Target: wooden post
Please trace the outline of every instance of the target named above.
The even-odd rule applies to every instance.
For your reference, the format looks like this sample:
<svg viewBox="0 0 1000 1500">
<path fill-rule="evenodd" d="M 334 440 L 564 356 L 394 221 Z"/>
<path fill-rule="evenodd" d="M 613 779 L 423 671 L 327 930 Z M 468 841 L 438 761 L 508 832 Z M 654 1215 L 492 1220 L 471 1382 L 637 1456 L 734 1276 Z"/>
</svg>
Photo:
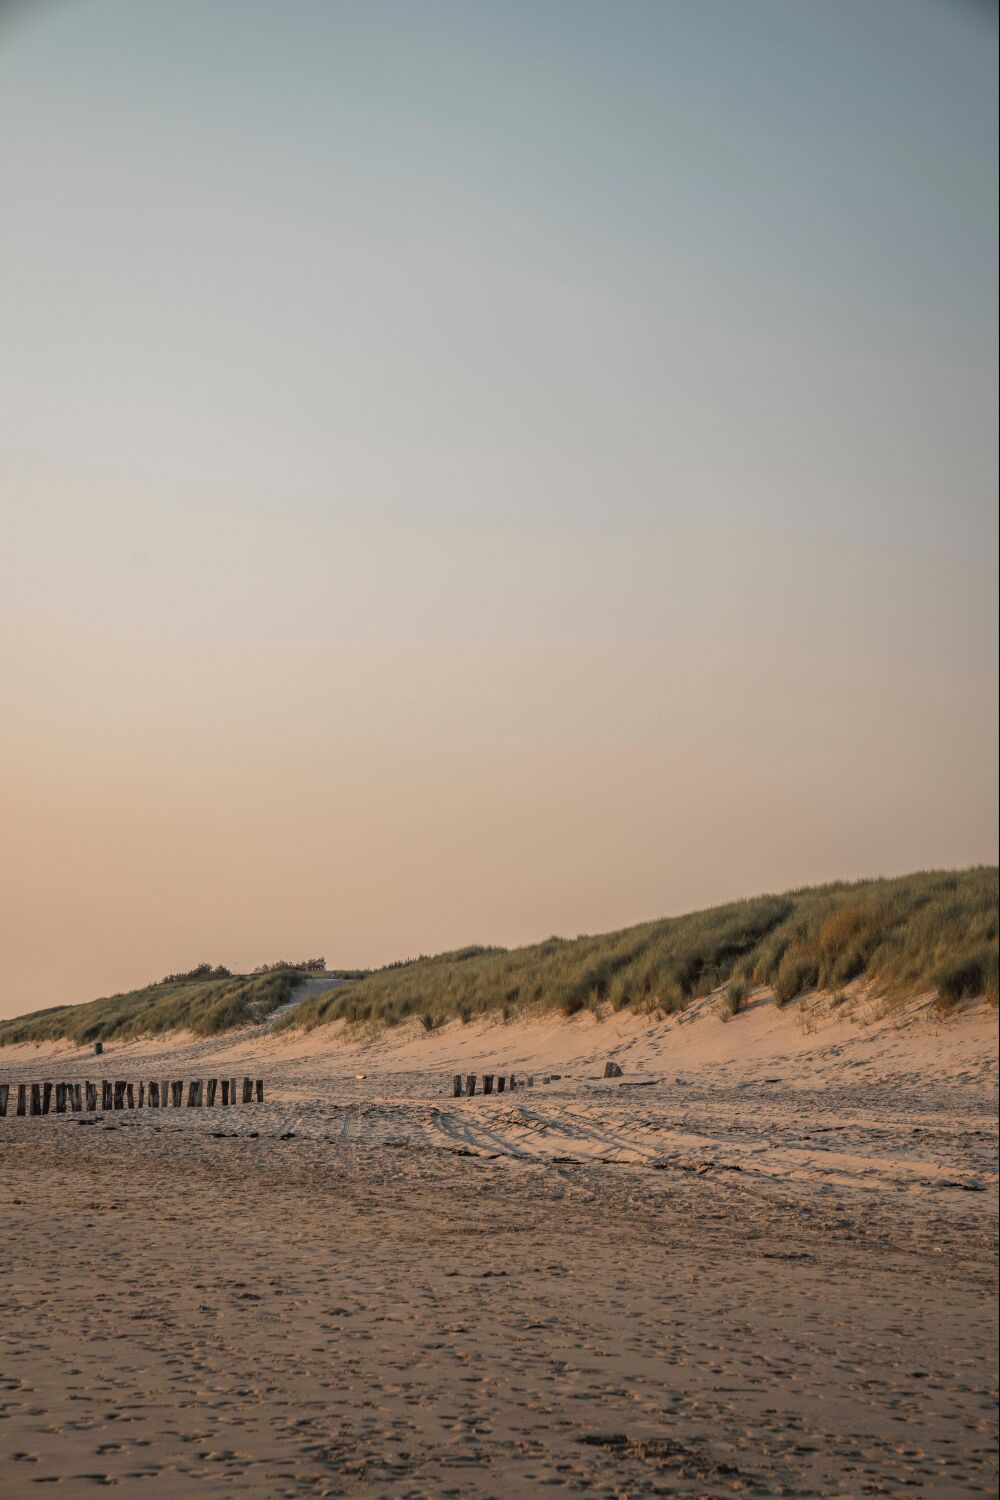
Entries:
<svg viewBox="0 0 1000 1500">
<path fill-rule="evenodd" d="M 173 1081 L 171 1084 L 171 1100 L 173 1107 L 180 1108 L 182 1104 L 183 1094 L 183 1081 Z"/>
<path fill-rule="evenodd" d="M 515 1074 L 511 1074 L 509 1080 L 509 1087 L 511 1091 L 515 1090 L 518 1087 Z"/>
<path fill-rule="evenodd" d="M 101 1108 L 105 1111 L 109 1111 L 113 1108 L 112 1095 L 112 1085 L 110 1081 L 106 1080 L 102 1080 L 101 1088 L 102 1092 L 102 1101 Z"/>
<path fill-rule="evenodd" d="M 247 1103 L 252 1102 L 252 1080 L 248 1077 L 244 1077 L 242 1083 L 242 1102 Z"/>
<path fill-rule="evenodd" d="M 488 1096 L 493 1093 L 494 1078 L 494 1074 L 485 1074 L 482 1079 L 483 1093 Z"/>
<path fill-rule="evenodd" d="M 97 1088 L 94 1083 L 87 1081 L 84 1086 L 86 1101 L 86 1112 L 96 1112 L 97 1108 Z"/>
<path fill-rule="evenodd" d="M 96 1041 L 94 1045 L 94 1055 L 99 1056 L 103 1054 L 103 1041 Z"/>
<path fill-rule="evenodd" d="M 145 1104 L 145 1082 L 141 1080 L 138 1086 L 138 1100 L 137 1102 L 138 1108 L 142 1109 Z"/>
<path fill-rule="evenodd" d="M 66 1091 L 67 1087 L 65 1083 L 57 1082 L 55 1086 L 55 1113 L 66 1113 Z"/>
<path fill-rule="evenodd" d="M 69 1086 L 71 1101 L 71 1107 L 74 1112 L 81 1112 L 83 1108 L 83 1092 L 81 1083 L 76 1082 Z"/>
<path fill-rule="evenodd" d="M 263 1079 L 256 1079 L 254 1085 L 255 1101 L 259 1103 L 264 1103 L 264 1088 Z"/>
<path fill-rule="evenodd" d="M 506 1080 L 505 1075 L 498 1075 L 497 1080 L 497 1093 L 499 1094 L 505 1092 Z"/>
<path fill-rule="evenodd" d="M 207 1107 L 213 1107 L 215 1103 L 216 1092 L 217 1088 L 217 1080 L 213 1078 L 208 1080 L 206 1086 L 206 1094 L 205 1103 Z"/>
<path fill-rule="evenodd" d="M 534 1086 L 534 1075 L 528 1075 L 526 1082 L 526 1086 L 530 1088 Z"/>
<path fill-rule="evenodd" d="M 151 1080 L 148 1086 L 148 1094 L 149 1108 L 159 1108 L 160 1099 L 159 1092 L 159 1081 Z"/>
<path fill-rule="evenodd" d="M 126 1082 L 126 1102 L 129 1109 L 135 1109 L 135 1097 L 134 1086 L 132 1082 Z"/>
<path fill-rule="evenodd" d="M 30 1115 L 35 1116 L 42 1114 L 41 1101 L 41 1091 L 39 1083 L 32 1083 L 30 1086 Z"/>
<path fill-rule="evenodd" d="M 123 1109 L 125 1105 L 125 1080 L 117 1080 L 114 1082 L 113 1095 L 113 1109 L 118 1110 Z"/>
<path fill-rule="evenodd" d="M 469 1074 L 466 1078 L 466 1090 L 469 1096 L 474 1096 L 476 1091 L 477 1074 Z"/>
<path fill-rule="evenodd" d="M 25 1084 L 17 1084 L 17 1097 L 16 1116 L 25 1116 L 27 1109 L 27 1089 Z"/>
<path fill-rule="evenodd" d="M 42 1114 L 48 1114 L 49 1112 L 52 1098 L 53 1086 L 51 1082 L 47 1081 L 42 1083 Z"/>
<path fill-rule="evenodd" d="M 238 1101 L 237 1079 L 231 1077 L 230 1082 L 230 1105 L 236 1105 Z"/>
<path fill-rule="evenodd" d="M 200 1081 L 191 1081 L 189 1085 L 187 1103 L 188 1107 L 201 1107 L 202 1103 L 202 1085 Z"/>
<path fill-rule="evenodd" d="M 0 1084 L 0 1118 L 5 1117 L 7 1112 L 7 1106 L 9 1094 L 9 1084 Z"/>
<path fill-rule="evenodd" d="M 228 1079 L 221 1079 L 221 1102 L 222 1106 L 228 1106 L 230 1103 L 230 1083 Z"/>
<path fill-rule="evenodd" d="M 167 1108 L 170 1100 L 170 1085 L 168 1080 L 162 1080 L 160 1084 L 160 1108 Z"/>
<path fill-rule="evenodd" d="M 453 1076 L 453 1097 L 458 1098 L 462 1096 L 462 1074 L 457 1074 Z"/>
</svg>

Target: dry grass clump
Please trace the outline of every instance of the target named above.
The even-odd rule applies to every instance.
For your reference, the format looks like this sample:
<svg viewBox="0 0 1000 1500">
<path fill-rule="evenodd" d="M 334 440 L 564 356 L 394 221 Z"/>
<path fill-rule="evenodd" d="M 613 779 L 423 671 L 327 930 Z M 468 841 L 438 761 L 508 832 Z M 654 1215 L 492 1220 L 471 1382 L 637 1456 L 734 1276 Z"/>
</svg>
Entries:
<svg viewBox="0 0 1000 1500">
<path fill-rule="evenodd" d="M 692 1000 L 726 985 L 722 1003 L 727 1018 L 738 1013 L 754 986 L 769 986 L 779 1007 L 815 989 L 836 991 L 861 977 L 882 993 L 901 997 L 943 985 L 945 990 L 996 994 L 998 872 L 994 866 L 958 872 L 925 872 L 906 877 L 837 884 L 760 897 L 597 936 L 558 938 L 515 950 L 475 947 L 394 964 L 299 1005 L 278 1023 L 279 1027 L 311 1027 L 335 1020 L 392 1025 L 414 1016 L 444 1020 L 556 1011 L 570 1017 L 589 1009 L 597 1015 L 628 1009 L 660 1018 L 683 1011 Z"/>
</svg>

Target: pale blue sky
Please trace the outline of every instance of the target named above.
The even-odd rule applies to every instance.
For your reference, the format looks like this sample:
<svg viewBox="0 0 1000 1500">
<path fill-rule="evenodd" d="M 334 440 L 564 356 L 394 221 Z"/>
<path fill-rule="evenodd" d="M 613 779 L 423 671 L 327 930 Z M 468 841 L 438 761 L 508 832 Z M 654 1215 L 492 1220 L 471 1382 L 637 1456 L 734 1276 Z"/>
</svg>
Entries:
<svg viewBox="0 0 1000 1500">
<path fill-rule="evenodd" d="M 792 881 L 996 857 L 996 26 L 986 7 L 942 0 L 866 3 L 262 3 L 258 0 L 41 0 L 0 10 L 0 388 L 7 719 L 17 847 L 16 924 L 34 943 L 63 935 L 78 884 L 65 875 L 66 770 L 57 755 L 94 756 L 75 844 L 86 861 L 84 988 L 198 957 L 254 962 L 297 944 L 361 963 L 441 944 L 607 926 Z M 286 899 L 247 890 L 235 864 L 193 874 L 182 859 L 218 798 L 204 753 L 245 778 L 227 828 L 258 817 L 262 866 L 306 827 L 352 852 L 353 881 L 306 866 L 281 867 Z M 467 843 L 430 840 L 409 770 L 426 754 L 446 766 L 434 825 L 480 829 Z M 167 799 L 179 845 L 151 870 L 142 799 Z M 611 757 L 602 771 L 577 769 L 548 801 L 549 755 Z M 757 824 L 719 813 L 752 764 Z M 101 829 L 121 828 L 121 884 L 102 867 Z M 389 872 L 434 870 L 421 892 Z M 118 935 L 130 925 L 142 934 L 123 959 Z M 287 775 L 301 788 L 301 809 L 283 801 Z M 123 802 L 122 765 L 140 781 Z"/>
</svg>

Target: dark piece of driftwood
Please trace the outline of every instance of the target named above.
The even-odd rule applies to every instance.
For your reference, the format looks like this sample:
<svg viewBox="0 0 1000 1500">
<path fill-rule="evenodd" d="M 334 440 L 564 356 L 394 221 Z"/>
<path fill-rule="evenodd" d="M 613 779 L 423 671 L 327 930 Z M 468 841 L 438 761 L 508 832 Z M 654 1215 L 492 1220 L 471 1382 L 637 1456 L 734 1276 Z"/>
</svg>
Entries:
<svg viewBox="0 0 1000 1500">
<path fill-rule="evenodd" d="M 256 1079 L 254 1085 L 254 1093 L 255 1101 L 259 1103 L 264 1102 L 264 1085 L 262 1079 Z"/>
<path fill-rule="evenodd" d="M 83 1089 L 81 1083 L 75 1082 L 68 1086 L 71 1104 L 71 1108 L 73 1112 L 81 1112 L 83 1108 Z"/>
<path fill-rule="evenodd" d="M 87 1112 L 96 1112 L 97 1108 L 97 1085 L 87 1080 L 84 1086 L 86 1101 L 86 1108 Z"/>
<path fill-rule="evenodd" d="M 42 1082 L 42 1091 L 41 1110 L 43 1114 L 49 1114 L 53 1091 L 53 1085 L 51 1081 Z"/>
<path fill-rule="evenodd" d="M 230 1081 L 227 1079 L 221 1079 L 221 1102 L 222 1106 L 228 1106 L 230 1103 Z"/>
<path fill-rule="evenodd" d="M 30 1087 L 30 1115 L 35 1116 L 40 1115 L 42 1111 L 41 1106 L 41 1092 L 40 1085 L 36 1083 L 32 1083 Z"/>
<path fill-rule="evenodd" d="M 27 1087 L 24 1083 L 17 1085 L 17 1095 L 16 1116 L 24 1116 L 27 1111 Z"/>
<path fill-rule="evenodd" d="M 484 1095 L 489 1095 L 493 1093 L 494 1075 L 490 1074 L 485 1074 L 482 1079 L 483 1091 Z"/>
<path fill-rule="evenodd" d="M 67 1087 L 65 1083 L 57 1082 L 55 1086 L 55 1113 L 66 1113 L 66 1091 Z"/>
<path fill-rule="evenodd" d="M 94 1045 L 94 1055 L 99 1056 L 103 1054 L 103 1041 L 96 1041 Z"/>
<path fill-rule="evenodd" d="M 496 1082 L 497 1093 L 499 1094 L 504 1092 L 506 1087 L 506 1079 L 505 1075 L 498 1075 Z"/>
<path fill-rule="evenodd" d="M 183 1100 L 183 1081 L 172 1081 L 170 1087 L 171 1101 L 173 1108 L 181 1108 Z"/>
<path fill-rule="evenodd" d="M 462 1096 L 462 1074 L 457 1074 L 453 1076 L 453 1097 L 458 1098 Z"/>
<path fill-rule="evenodd" d="M 469 1074 L 466 1078 L 466 1091 L 469 1096 L 474 1096 L 476 1092 L 477 1075 L 473 1074 Z"/>
<path fill-rule="evenodd" d="M 214 1107 L 217 1088 L 217 1081 L 215 1078 L 207 1080 L 205 1101 L 206 1107 Z"/>
<path fill-rule="evenodd" d="M 611 1078 L 621 1077 L 623 1071 L 620 1065 L 612 1060 L 608 1060 L 605 1065 L 603 1075 L 604 1079 Z"/>
<path fill-rule="evenodd" d="M 247 1103 L 252 1102 L 252 1080 L 248 1077 L 244 1077 L 242 1081 L 242 1102 Z"/>
<path fill-rule="evenodd" d="M 0 1119 L 6 1116 L 10 1085 L 6 1084 L 0 1084 Z"/>
</svg>

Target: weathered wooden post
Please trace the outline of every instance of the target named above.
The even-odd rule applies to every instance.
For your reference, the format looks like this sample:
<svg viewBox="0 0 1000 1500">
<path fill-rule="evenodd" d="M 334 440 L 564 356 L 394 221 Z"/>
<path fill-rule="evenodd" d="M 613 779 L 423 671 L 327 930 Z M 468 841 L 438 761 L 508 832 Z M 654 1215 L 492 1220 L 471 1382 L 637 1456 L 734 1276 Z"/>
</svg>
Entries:
<svg viewBox="0 0 1000 1500">
<path fill-rule="evenodd" d="M 57 1082 L 55 1086 L 55 1113 L 66 1113 L 66 1093 L 67 1087 L 65 1083 Z"/>
<path fill-rule="evenodd" d="M 145 1106 L 145 1082 L 140 1080 L 138 1087 L 138 1094 L 137 1107 L 141 1109 Z"/>
<path fill-rule="evenodd" d="M 516 1075 L 512 1073 L 509 1078 L 509 1087 L 511 1091 L 515 1090 L 518 1086 L 516 1078 Z"/>
<path fill-rule="evenodd" d="M 534 1075 L 528 1075 L 526 1082 L 526 1087 L 534 1087 Z"/>
<path fill-rule="evenodd" d="M 485 1074 L 482 1079 L 483 1093 L 488 1096 L 493 1093 L 494 1078 L 494 1074 Z"/>
<path fill-rule="evenodd" d="M 497 1080 L 497 1093 L 499 1094 L 505 1092 L 506 1082 L 505 1075 L 498 1075 Z"/>
<path fill-rule="evenodd" d="M 183 1095 L 183 1081 L 171 1081 L 171 1102 L 173 1107 L 178 1108 L 182 1107 Z"/>
<path fill-rule="evenodd" d="M 458 1098 L 462 1096 L 462 1074 L 457 1074 L 453 1076 L 453 1097 Z"/>
<path fill-rule="evenodd" d="M 206 1107 L 213 1107 L 215 1103 L 216 1092 L 217 1088 L 217 1080 L 213 1078 L 208 1080 L 206 1086 L 206 1096 L 205 1101 Z"/>
<path fill-rule="evenodd" d="M 150 1080 L 148 1088 L 149 1108 L 159 1108 L 160 1102 L 160 1094 L 158 1081 Z"/>
<path fill-rule="evenodd" d="M 17 1084 L 17 1095 L 16 1116 L 24 1116 L 27 1111 L 27 1088 L 25 1084 Z"/>
<path fill-rule="evenodd" d="M 53 1090 L 53 1085 L 51 1081 L 42 1082 L 42 1113 L 47 1114 L 49 1113 Z"/>
<path fill-rule="evenodd" d="M 94 1055 L 99 1056 L 103 1054 L 103 1041 L 96 1041 L 94 1045 Z"/>
<path fill-rule="evenodd" d="M 230 1104 L 230 1083 L 228 1079 L 221 1079 L 221 1106 L 227 1106 Z"/>
<path fill-rule="evenodd" d="M 41 1101 L 41 1091 L 39 1083 L 32 1083 L 30 1086 L 30 1115 L 35 1116 L 42 1114 Z"/>
<path fill-rule="evenodd" d="M 83 1107 L 83 1097 L 82 1086 L 80 1082 L 75 1082 L 69 1086 L 69 1090 L 71 1102 L 71 1108 L 73 1112 L 81 1112 Z"/>
<path fill-rule="evenodd" d="M 86 1101 L 86 1112 L 96 1112 L 97 1108 L 97 1088 L 94 1083 L 87 1081 L 84 1086 Z"/>
<path fill-rule="evenodd" d="M 264 1088 L 263 1079 L 256 1079 L 254 1085 L 255 1101 L 259 1103 L 264 1103 Z"/>
<path fill-rule="evenodd" d="M 248 1103 L 252 1102 L 252 1080 L 248 1077 L 244 1077 L 242 1083 L 242 1103 Z"/>
<path fill-rule="evenodd" d="M 202 1083 L 199 1081 L 191 1081 L 189 1085 L 187 1103 L 188 1107 L 201 1107 L 202 1103 Z"/>
<path fill-rule="evenodd" d="M 7 1112 L 7 1106 L 9 1094 L 9 1084 L 0 1084 L 0 1118 L 5 1117 Z"/>
<path fill-rule="evenodd" d="M 114 1110 L 119 1110 L 125 1107 L 125 1080 L 115 1080 L 113 1091 L 113 1106 Z"/>
<path fill-rule="evenodd" d="M 133 1083 L 130 1081 L 126 1083 L 126 1102 L 129 1109 L 135 1109 L 135 1095 Z"/>
<path fill-rule="evenodd" d="M 473 1074 L 469 1074 L 466 1078 L 466 1090 L 469 1096 L 474 1096 L 476 1092 L 477 1075 Z"/>
<path fill-rule="evenodd" d="M 238 1101 L 238 1097 L 237 1080 L 234 1078 L 230 1078 L 230 1101 L 231 1105 L 236 1105 Z"/>
<path fill-rule="evenodd" d="M 160 1107 L 164 1108 L 168 1107 L 170 1096 L 170 1085 L 168 1080 L 162 1080 L 160 1084 Z"/>
<path fill-rule="evenodd" d="M 102 1090 L 102 1101 L 101 1108 L 105 1111 L 109 1111 L 113 1108 L 112 1087 L 111 1081 L 106 1080 L 102 1080 L 101 1088 Z"/>
</svg>

